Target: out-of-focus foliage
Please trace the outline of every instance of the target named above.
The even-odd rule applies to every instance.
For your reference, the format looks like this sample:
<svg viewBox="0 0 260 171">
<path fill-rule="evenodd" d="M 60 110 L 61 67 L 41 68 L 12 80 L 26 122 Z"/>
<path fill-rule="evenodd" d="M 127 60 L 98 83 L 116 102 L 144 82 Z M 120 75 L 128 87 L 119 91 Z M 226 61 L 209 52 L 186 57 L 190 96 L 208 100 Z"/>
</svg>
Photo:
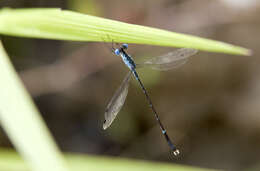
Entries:
<svg viewBox="0 0 260 171">
<path fill-rule="evenodd" d="M 17 75 L 0 41 L 0 68 L 3 70 L 0 73 L 1 82 L 0 80 L 0 121 L 1 125 L 5 130 L 15 147 L 28 162 L 32 169 L 36 171 L 44 171 L 48 170 L 59 171 L 67 171 L 62 157 L 59 153 L 56 146 L 53 141 L 44 123 L 43 123 L 38 111 L 35 107 L 31 99 L 28 95 Z M 0 170 L 7 170 L 5 169 L 0 167 Z"/>
<path fill-rule="evenodd" d="M 175 165 L 164 163 L 152 162 L 121 159 L 118 158 L 91 156 L 75 154 L 65 154 L 66 160 L 71 171 L 84 171 L 90 169 L 94 171 L 99 170 L 119 171 L 123 170 L 140 171 L 146 170 L 155 171 L 161 170 L 162 171 L 170 171 L 168 170 L 175 171 L 215 171 L 212 169 L 204 169 L 197 167 L 192 167 L 179 165 Z M 17 171 L 29 171 L 29 167 L 26 164 L 17 154 L 10 150 L 0 150 L 0 170 Z"/>
</svg>

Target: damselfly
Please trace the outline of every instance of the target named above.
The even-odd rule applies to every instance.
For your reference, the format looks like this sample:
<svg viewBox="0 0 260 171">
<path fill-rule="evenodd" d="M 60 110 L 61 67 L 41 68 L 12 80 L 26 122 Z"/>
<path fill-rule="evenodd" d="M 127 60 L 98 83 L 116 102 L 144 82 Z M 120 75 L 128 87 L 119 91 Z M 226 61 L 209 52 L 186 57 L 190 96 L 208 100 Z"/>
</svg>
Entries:
<svg viewBox="0 0 260 171">
<path fill-rule="evenodd" d="M 114 44 L 112 42 L 112 51 L 115 55 L 120 56 L 125 64 L 130 70 L 124 79 L 122 83 L 113 96 L 106 108 L 105 115 L 105 120 L 103 124 L 103 129 L 107 129 L 113 122 L 124 103 L 128 92 L 129 83 L 131 74 L 133 74 L 135 78 L 138 82 L 141 87 L 143 92 L 145 95 L 148 102 L 149 106 L 152 110 L 163 134 L 170 148 L 174 155 L 178 155 L 179 151 L 176 147 L 172 142 L 167 133 L 162 123 L 159 118 L 158 114 L 153 105 L 151 99 L 148 94 L 142 82 L 141 81 L 136 69 L 143 67 L 151 67 L 152 69 L 163 70 L 167 70 L 178 67 L 182 65 L 187 61 L 189 57 L 197 53 L 197 50 L 193 49 L 185 48 L 179 49 L 161 56 L 151 58 L 140 64 L 136 64 L 130 55 L 126 53 L 127 47 L 128 49 L 128 44 L 123 44 L 118 48 L 114 48 Z"/>
</svg>

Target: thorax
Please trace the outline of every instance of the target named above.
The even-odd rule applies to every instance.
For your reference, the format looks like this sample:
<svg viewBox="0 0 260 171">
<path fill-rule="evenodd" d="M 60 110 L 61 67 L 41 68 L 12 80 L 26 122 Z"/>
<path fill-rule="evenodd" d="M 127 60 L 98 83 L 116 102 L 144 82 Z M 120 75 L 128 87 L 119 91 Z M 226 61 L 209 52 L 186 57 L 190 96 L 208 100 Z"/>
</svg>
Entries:
<svg viewBox="0 0 260 171">
<path fill-rule="evenodd" d="M 126 53 L 125 51 L 121 51 L 120 55 L 123 61 L 128 68 L 132 70 L 136 68 L 136 65 L 131 56 Z"/>
</svg>

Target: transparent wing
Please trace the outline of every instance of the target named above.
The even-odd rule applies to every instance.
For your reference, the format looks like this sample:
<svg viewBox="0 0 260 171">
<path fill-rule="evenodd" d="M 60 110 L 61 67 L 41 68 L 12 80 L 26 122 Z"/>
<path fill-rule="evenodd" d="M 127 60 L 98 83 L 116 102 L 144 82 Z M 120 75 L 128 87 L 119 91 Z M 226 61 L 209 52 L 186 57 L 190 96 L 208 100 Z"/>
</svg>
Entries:
<svg viewBox="0 0 260 171">
<path fill-rule="evenodd" d="M 117 90 L 110 101 L 106 108 L 105 115 L 105 120 L 103 124 L 103 129 L 107 129 L 112 123 L 116 117 L 118 113 L 122 107 L 125 101 L 128 92 L 129 82 L 131 77 L 131 71 L 129 71 L 129 72 L 125 77 L 119 88 Z"/>
<path fill-rule="evenodd" d="M 188 61 L 189 57 L 197 53 L 199 51 L 195 49 L 186 48 L 182 48 L 180 49 L 179 49 L 161 56 L 154 57 L 140 64 L 137 64 L 137 68 L 146 67 L 144 66 L 150 67 L 157 70 L 167 70 L 175 68 L 180 66 L 184 64 Z"/>
</svg>

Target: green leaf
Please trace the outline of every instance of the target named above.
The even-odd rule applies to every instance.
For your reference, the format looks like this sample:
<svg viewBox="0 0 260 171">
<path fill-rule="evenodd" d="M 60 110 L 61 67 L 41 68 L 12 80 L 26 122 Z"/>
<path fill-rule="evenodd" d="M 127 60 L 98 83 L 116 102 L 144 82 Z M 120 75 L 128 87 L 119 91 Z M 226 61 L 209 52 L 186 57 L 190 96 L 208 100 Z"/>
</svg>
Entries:
<svg viewBox="0 0 260 171">
<path fill-rule="evenodd" d="M 20 153 L 27 161 L 31 168 L 37 171 L 65 171 L 66 169 L 63 159 L 58 150 L 42 119 L 32 100 L 25 89 L 13 67 L 0 41 L 0 66 L 1 70 L 0 75 L 0 122 L 13 144 Z"/>
<path fill-rule="evenodd" d="M 99 171 L 97 170 L 104 171 L 145 171 L 217 171 L 212 169 L 206 169 L 195 167 L 186 166 L 174 164 L 154 162 L 148 162 L 142 161 L 121 159 L 113 157 L 101 157 L 84 155 L 68 154 L 67 153 L 66 157 L 69 166 L 71 170 L 76 171 L 84 171 L 88 170 L 93 171 Z M 17 154 L 10 150 L 0 149 L 0 170 L 13 171 L 29 171 L 27 166 L 21 159 Z"/>
<path fill-rule="evenodd" d="M 176 33 L 160 29 L 125 23 L 113 20 L 82 14 L 65 10 L 55 9 L 2 9 L 0 12 L 0 34 L 4 34 L 8 35 L 17 36 L 37 38 L 43 38 L 64 40 L 83 41 L 99 41 L 112 42 L 110 41 L 119 42 L 165 46 L 180 47 L 185 47 L 214 52 L 221 52 L 231 54 L 250 55 L 251 51 L 242 47 L 236 46 L 226 43 L 184 34 Z"/>
</svg>

